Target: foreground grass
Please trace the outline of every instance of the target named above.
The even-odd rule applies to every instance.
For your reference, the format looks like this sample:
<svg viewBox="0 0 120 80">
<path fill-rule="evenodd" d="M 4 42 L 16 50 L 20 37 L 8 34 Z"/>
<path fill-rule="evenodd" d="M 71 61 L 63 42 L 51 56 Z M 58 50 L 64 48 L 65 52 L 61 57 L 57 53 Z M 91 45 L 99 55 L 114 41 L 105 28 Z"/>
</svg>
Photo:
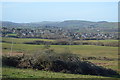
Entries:
<svg viewBox="0 0 120 80">
<path fill-rule="evenodd" d="M 3 70 L 2 77 L 5 78 L 110 78 L 108 77 L 98 76 L 88 75 L 74 74 L 59 73 L 46 71 L 35 70 L 29 69 L 19 69 L 11 67 L 3 67 L 2 72 Z"/>
</svg>

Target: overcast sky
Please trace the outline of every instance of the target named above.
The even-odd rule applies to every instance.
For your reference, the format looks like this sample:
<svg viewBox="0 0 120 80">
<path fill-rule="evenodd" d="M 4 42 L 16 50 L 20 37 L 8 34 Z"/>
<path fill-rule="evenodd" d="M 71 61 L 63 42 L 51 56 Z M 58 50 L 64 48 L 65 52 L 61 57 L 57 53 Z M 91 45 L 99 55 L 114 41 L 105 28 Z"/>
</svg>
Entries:
<svg viewBox="0 0 120 80">
<path fill-rule="evenodd" d="M 79 20 L 96 21 L 105 21 L 114 22 L 118 21 L 118 3 L 116 2 L 30 2 L 5 2 L 3 3 L 2 4 L 2 21 L 6 21 L 21 22 L 32 22 L 49 21 L 56 21 L 73 20 Z"/>
</svg>

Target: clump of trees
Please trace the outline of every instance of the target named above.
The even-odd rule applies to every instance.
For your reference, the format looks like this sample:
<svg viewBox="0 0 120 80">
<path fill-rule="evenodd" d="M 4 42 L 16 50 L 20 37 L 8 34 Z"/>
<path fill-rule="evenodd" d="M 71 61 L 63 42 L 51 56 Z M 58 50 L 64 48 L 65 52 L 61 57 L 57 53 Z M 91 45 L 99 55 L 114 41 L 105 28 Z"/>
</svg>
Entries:
<svg viewBox="0 0 120 80">
<path fill-rule="evenodd" d="M 54 50 L 47 46 L 47 47 L 45 46 L 44 50 L 32 55 L 28 55 L 16 56 L 3 56 L 3 57 L 2 61 L 3 65 L 11 66 L 19 68 L 30 68 L 38 70 L 43 70 L 48 71 L 59 72 L 75 74 L 79 74 L 94 75 L 108 76 L 119 75 L 117 72 L 111 69 L 107 69 L 103 67 L 99 66 L 96 65 L 88 61 L 81 61 L 80 57 L 76 56 L 78 55 L 73 54 L 69 51 L 66 51 L 62 53 L 56 53 Z"/>
</svg>

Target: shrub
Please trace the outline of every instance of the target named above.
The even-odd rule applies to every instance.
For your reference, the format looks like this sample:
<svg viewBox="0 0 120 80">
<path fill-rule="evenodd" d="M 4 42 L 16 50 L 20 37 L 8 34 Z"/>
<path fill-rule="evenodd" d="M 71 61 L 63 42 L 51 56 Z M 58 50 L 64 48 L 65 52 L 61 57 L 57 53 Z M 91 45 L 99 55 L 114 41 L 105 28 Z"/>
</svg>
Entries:
<svg viewBox="0 0 120 80">
<path fill-rule="evenodd" d="M 62 53 L 56 53 L 53 49 L 48 48 L 44 49 L 45 50 L 39 52 L 39 53 L 31 55 L 27 55 L 19 57 L 17 56 L 12 56 L 6 57 L 8 56 L 3 56 L 3 64 L 10 66 L 12 66 L 22 68 L 31 68 L 40 70 L 44 70 L 57 72 L 61 72 L 75 74 L 79 74 L 94 75 L 111 76 L 116 75 L 120 75 L 117 72 L 110 69 L 107 69 L 103 67 L 99 66 L 96 65 L 90 62 L 86 61 L 81 61 L 79 57 L 77 55 L 73 54 L 69 51 L 66 51 Z"/>
<path fill-rule="evenodd" d="M 2 65 L 4 65 L 16 67 L 19 63 L 22 58 L 21 56 L 3 56 L 2 59 Z"/>
</svg>

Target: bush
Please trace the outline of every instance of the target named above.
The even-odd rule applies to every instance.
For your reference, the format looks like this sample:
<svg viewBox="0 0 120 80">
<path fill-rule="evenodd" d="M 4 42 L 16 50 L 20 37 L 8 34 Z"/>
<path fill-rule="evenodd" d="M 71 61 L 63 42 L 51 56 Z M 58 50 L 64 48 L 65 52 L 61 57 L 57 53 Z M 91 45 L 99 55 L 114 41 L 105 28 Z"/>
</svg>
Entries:
<svg viewBox="0 0 120 80">
<path fill-rule="evenodd" d="M 2 59 L 2 65 L 13 66 L 13 67 L 17 67 L 17 66 L 22 58 L 21 56 L 3 56 Z"/>
<path fill-rule="evenodd" d="M 17 67 L 22 68 L 31 68 L 40 70 L 44 70 L 58 72 L 68 73 L 75 74 L 79 74 L 94 75 L 111 76 L 116 75 L 120 75 L 117 72 L 110 69 L 107 69 L 103 67 L 99 66 L 96 65 L 90 62 L 86 61 L 81 61 L 79 57 L 77 55 L 73 54 L 72 53 L 68 51 L 68 52 L 66 51 L 62 53 L 56 53 L 53 49 L 47 48 L 42 51 L 36 54 L 32 55 L 26 55 L 21 57 L 13 56 L 6 57 L 5 55 L 3 58 L 3 62 L 5 65 Z"/>
</svg>

